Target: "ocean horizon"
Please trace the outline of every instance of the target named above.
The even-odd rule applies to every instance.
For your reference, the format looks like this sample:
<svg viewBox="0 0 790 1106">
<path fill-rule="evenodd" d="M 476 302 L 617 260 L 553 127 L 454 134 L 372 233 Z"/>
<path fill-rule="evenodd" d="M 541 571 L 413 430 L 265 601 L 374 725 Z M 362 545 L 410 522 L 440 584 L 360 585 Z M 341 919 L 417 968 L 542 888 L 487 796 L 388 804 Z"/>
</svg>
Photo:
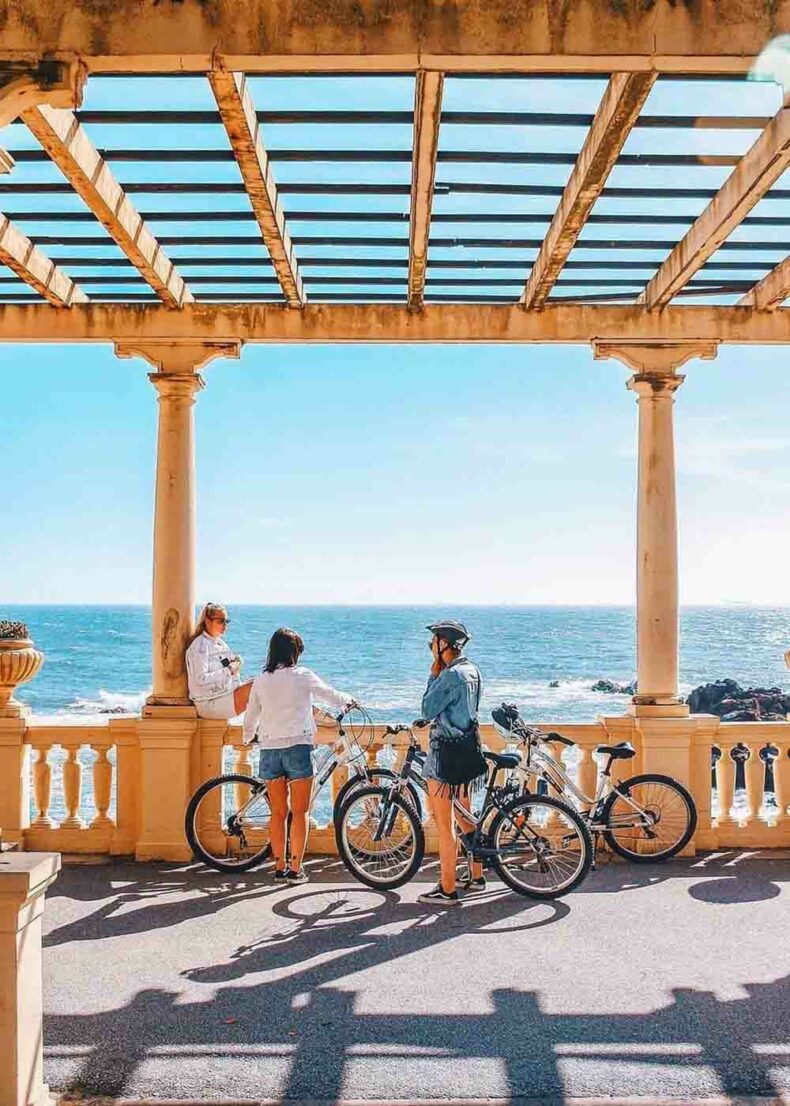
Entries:
<svg viewBox="0 0 790 1106">
<path fill-rule="evenodd" d="M 591 685 L 601 678 L 625 684 L 635 678 L 635 608 L 627 605 L 514 604 L 510 605 L 258 605 L 228 604 L 231 621 L 226 640 L 245 658 L 244 677 L 260 672 L 270 634 L 279 625 L 292 625 L 306 640 L 305 662 L 331 683 L 362 701 L 377 721 L 407 720 L 417 715 L 430 664 L 426 625 L 441 615 L 462 619 L 473 635 L 468 651 L 481 669 L 484 682 L 481 715 L 485 721 L 492 707 L 505 699 L 517 702 L 530 720 L 589 721 L 599 714 L 622 714 L 628 697 L 593 691 Z M 150 688 L 150 607 L 146 605 L 2 604 L 0 617 L 22 620 L 47 660 L 38 676 L 16 692 L 39 720 L 94 722 L 114 713 L 139 711 Z M 790 607 L 769 607 L 742 603 L 690 606 L 681 608 L 681 693 L 712 680 L 731 677 L 746 685 L 790 687 L 790 676 L 782 658 L 790 643 Z"/>
</svg>

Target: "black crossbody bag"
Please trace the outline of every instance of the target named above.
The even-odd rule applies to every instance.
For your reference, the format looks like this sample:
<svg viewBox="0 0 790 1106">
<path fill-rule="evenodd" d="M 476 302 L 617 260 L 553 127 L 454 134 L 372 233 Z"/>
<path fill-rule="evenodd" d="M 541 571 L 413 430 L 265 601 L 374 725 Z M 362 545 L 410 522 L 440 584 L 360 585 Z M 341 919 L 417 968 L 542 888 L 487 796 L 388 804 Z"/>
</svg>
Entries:
<svg viewBox="0 0 790 1106">
<path fill-rule="evenodd" d="M 479 723 L 476 718 L 467 730 L 456 736 L 438 732 L 435 737 L 436 745 L 436 769 L 442 783 L 447 784 L 453 794 L 457 794 L 462 790 L 467 794 L 486 776 L 487 765 L 481 749 Z M 479 708 L 481 690 L 479 674 L 477 681 L 476 713 Z"/>
</svg>

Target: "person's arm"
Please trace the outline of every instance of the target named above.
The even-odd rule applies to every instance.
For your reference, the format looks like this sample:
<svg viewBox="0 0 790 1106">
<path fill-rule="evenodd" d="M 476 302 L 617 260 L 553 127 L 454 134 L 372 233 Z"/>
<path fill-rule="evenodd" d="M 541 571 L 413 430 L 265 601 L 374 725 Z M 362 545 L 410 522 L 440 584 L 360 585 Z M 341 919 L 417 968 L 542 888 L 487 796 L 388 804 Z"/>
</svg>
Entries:
<svg viewBox="0 0 790 1106">
<path fill-rule="evenodd" d="M 257 687 L 257 682 L 253 682 L 247 706 L 244 715 L 243 741 L 246 745 L 253 740 L 261 713 L 262 706 Z"/>
<path fill-rule="evenodd" d="M 322 703 L 339 711 L 344 710 L 352 700 L 352 696 L 339 692 L 323 680 L 309 668 L 304 668 L 305 678 L 315 699 Z"/>
<path fill-rule="evenodd" d="M 457 691 L 456 685 L 457 677 L 451 669 L 445 669 L 437 676 L 430 676 L 422 701 L 421 708 L 421 716 L 429 721 L 434 720 L 443 709 L 455 698 Z"/>
<path fill-rule="evenodd" d="M 206 688 L 216 684 L 228 678 L 225 671 L 210 672 L 209 667 L 210 660 L 209 653 L 202 640 L 198 638 L 188 649 L 186 655 L 186 662 L 190 691 Z"/>
</svg>

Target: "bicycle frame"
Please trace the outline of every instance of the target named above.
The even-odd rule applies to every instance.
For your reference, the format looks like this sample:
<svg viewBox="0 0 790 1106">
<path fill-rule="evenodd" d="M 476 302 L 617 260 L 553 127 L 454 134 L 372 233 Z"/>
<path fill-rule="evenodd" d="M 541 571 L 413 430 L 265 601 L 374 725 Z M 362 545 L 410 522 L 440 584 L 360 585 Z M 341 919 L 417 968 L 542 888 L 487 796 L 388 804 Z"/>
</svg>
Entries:
<svg viewBox="0 0 790 1106">
<path fill-rule="evenodd" d="M 569 775 L 561 762 L 550 749 L 544 735 L 539 731 L 528 729 L 518 742 L 521 764 L 515 771 L 521 782 L 523 789 L 527 789 L 530 777 L 536 777 L 545 781 L 548 786 L 555 789 L 561 799 L 572 798 L 578 808 L 588 807 L 580 812 L 587 818 L 590 829 L 598 833 L 604 832 L 610 823 L 603 824 L 600 820 L 605 802 L 614 790 L 642 821 L 647 817 L 645 811 L 625 792 L 612 782 L 610 774 L 610 765 L 598 775 L 596 790 L 594 797 L 587 796 Z M 618 824 L 626 828 L 634 823 L 618 819 Z"/>
<path fill-rule="evenodd" d="M 498 787 L 496 780 L 500 770 L 492 765 L 489 771 L 483 802 L 477 815 L 454 794 L 452 801 L 453 809 L 459 818 L 470 825 L 471 829 L 460 835 L 462 847 L 476 859 L 486 859 L 497 854 L 497 850 L 479 845 L 479 839 L 484 830 L 485 823 L 499 808 L 494 800 L 497 790 L 504 792 L 512 789 L 507 785 Z M 386 732 L 393 735 L 404 732 L 409 734 L 409 745 L 402 768 L 389 792 L 401 795 L 407 782 L 412 782 L 425 796 L 429 794 L 428 783 L 420 771 L 427 757 L 426 753 L 421 747 L 411 727 L 402 726 L 388 727 Z M 390 833 L 396 812 L 394 807 L 391 816 L 381 820 L 373 837 L 377 842 Z"/>
<path fill-rule="evenodd" d="M 352 740 L 342 725 L 342 715 L 338 717 L 329 716 L 338 727 L 338 737 L 334 742 L 320 745 L 329 751 L 313 776 L 310 799 L 310 812 L 318 796 L 335 771 L 339 768 L 350 766 L 359 777 L 366 777 L 367 769 L 362 751 Z M 233 816 L 236 821 L 243 820 L 257 801 L 261 791 L 265 789 L 266 782 L 257 776 L 252 778 L 256 779 L 260 785 Z"/>
</svg>

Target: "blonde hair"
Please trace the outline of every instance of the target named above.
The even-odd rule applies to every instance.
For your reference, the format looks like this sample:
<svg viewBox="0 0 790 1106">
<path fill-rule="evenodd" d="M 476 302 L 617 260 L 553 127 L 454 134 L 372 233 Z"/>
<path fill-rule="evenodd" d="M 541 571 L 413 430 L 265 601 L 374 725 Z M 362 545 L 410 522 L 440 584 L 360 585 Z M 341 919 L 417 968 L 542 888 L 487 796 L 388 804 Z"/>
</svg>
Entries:
<svg viewBox="0 0 790 1106">
<path fill-rule="evenodd" d="M 199 616 L 195 631 L 189 641 L 188 645 L 190 645 L 206 631 L 206 621 L 226 613 L 226 609 L 223 605 L 210 602 L 204 605 Z"/>
</svg>

